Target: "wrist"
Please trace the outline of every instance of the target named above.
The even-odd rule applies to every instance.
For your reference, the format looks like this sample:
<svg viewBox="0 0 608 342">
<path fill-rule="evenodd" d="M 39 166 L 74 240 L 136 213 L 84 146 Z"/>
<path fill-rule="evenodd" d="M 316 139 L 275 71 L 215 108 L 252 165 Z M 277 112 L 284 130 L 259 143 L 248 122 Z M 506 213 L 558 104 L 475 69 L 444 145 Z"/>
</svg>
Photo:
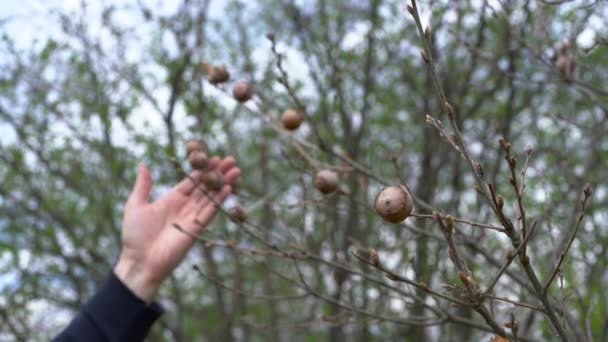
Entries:
<svg viewBox="0 0 608 342">
<path fill-rule="evenodd" d="M 148 304 L 152 302 L 161 284 L 153 278 L 142 266 L 137 263 L 126 258 L 121 255 L 114 269 L 114 273 L 119 280 L 136 296 L 143 301 Z"/>
</svg>

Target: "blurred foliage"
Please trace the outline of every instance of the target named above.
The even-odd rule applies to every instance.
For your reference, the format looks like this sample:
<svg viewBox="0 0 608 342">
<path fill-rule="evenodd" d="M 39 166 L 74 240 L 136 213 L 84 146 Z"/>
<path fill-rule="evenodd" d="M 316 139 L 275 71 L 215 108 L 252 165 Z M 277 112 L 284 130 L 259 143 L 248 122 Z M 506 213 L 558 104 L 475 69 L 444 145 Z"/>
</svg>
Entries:
<svg viewBox="0 0 608 342">
<path fill-rule="evenodd" d="M 264 0 L 259 2 L 184 0 L 170 9 L 143 1 L 126 5 L 85 4 L 71 12 L 50 11 L 43 20 L 58 31 L 28 43 L 4 33 L 0 45 L 0 340 L 45 341 L 58 332 L 95 290 L 118 256 L 122 208 L 133 180 L 137 163 L 143 161 L 153 170 L 157 195 L 178 179 L 171 158 L 185 159 L 183 144 L 189 137 L 202 137 L 218 155 L 234 155 L 244 172 L 240 192 L 227 203 L 239 202 L 249 210 L 248 230 L 219 216 L 203 237 L 218 242 L 237 242 L 242 249 L 197 245 L 163 288 L 159 299 L 168 311 L 149 336 L 150 341 L 278 340 L 301 341 L 471 341 L 488 340 L 492 333 L 478 314 L 389 279 L 351 256 L 358 247 L 375 248 L 388 269 L 442 292 L 440 285 L 459 281 L 438 228 L 432 221 L 412 218 L 399 225 L 386 224 L 373 211 L 373 198 L 383 183 L 406 183 L 416 197 L 441 212 L 477 222 L 499 224 L 488 205 L 476 195 L 468 166 L 424 119 L 427 113 L 448 123 L 436 100 L 427 68 L 420 56 L 421 41 L 403 1 Z M 608 88 L 608 6 L 602 1 L 568 1 L 557 6 L 545 1 L 431 1 L 418 4 L 429 23 L 440 81 L 457 113 L 457 123 L 475 160 L 482 162 L 486 177 L 506 199 L 505 210 L 516 223 L 516 199 L 509 183 L 510 172 L 497 143 L 500 136 L 510 141 L 520 168 L 525 160 L 524 146 L 533 146 L 524 201 L 528 221 L 538 224 L 527 251 L 543 281 L 549 275 L 574 228 L 584 183 L 590 183 L 594 190 L 583 226 L 549 295 L 557 307 L 566 312 L 564 325 L 576 340 L 607 341 L 606 254 L 608 243 L 605 171 L 608 158 Z M 489 285 L 511 245 L 503 234 L 457 223 L 457 242 L 482 287 Z M 513 314 L 519 323 L 519 334 L 532 340 L 556 340 L 553 330 L 543 314 L 502 301 L 487 300 L 492 316 L 501 324 Z M 291 88 L 305 107 L 307 123 L 292 135 L 276 128 L 282 111 L 296 105 L 280 78 L 267 33 L 274 32 Z M 231 98 L 230 85 L 211 86 L 205 79 L 201 63 L 226 64 L 233 80 L 248 79 L 255 83 L 256 100 L 240 106 Z M 494 289 L 495 294 L 533 305 L 541 305 L 516 261 Z M 314 168 L 298 151 L 302 149 L 322 165 L 340 170 L 343 193 L 323 197 L 313 187 Z M 566 43 L 577 68 L 571 77 L 564 77 L 554 64 L 558 44 Z M 246 248 L 309 253 L 305 260 L 250 254 Z M 439 317 L 419 303 L 433 305 L 446 316 Z M 361 168 L 353 167 L 340 155 L 356 161 Z M 417 213 L 431 213 L 420 204 Z"/>
</svg>

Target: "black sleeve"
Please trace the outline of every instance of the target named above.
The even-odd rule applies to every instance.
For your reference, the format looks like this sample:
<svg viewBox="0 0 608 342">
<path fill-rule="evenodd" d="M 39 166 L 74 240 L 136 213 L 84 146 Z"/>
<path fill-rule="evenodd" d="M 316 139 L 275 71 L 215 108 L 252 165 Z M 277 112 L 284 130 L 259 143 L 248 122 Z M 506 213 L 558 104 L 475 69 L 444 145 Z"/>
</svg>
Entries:
<svg viewBox="0 0 608 342">
<path fill-rule="evenodd" d="M 157 304 L 148 305 L 136 296 L 111 272 L 96 294 L 87 302 L 65 330 L 53 340 L 58 342 L 73 341 L 84 341 L 91 342 L 104 341 L 113 342 L 126 341 L 130 342 L 143 341 L 153 323 L 163 312 L 162 308 Z"/>
</svg>

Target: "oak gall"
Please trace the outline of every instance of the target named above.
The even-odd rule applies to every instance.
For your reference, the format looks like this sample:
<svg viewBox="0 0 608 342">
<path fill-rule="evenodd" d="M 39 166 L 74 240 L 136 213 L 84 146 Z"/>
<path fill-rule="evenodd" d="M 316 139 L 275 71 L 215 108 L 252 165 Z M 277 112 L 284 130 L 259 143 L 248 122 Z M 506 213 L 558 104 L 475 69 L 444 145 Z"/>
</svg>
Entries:
<svg viewBox="0 0 608 342">
<path fill-rule="evenodd" d="M 214 170 L 209 171 L 202 174 L 201 179 L 202 182 L 208 190 L 214 191 L 218 191 L 223 187 L 224 183 L 223 176 L 218 171 Z"/>
<path fill-rule="evenodd" d="M 303 120 L 303 116 L 300 112 L 295 109 L 288 109 L 282 114 L 281 121 L 283 125 L 284 128 L 288 130 L 294 130 L 298 128 L 301 124 Z"/>
<path fill-rule="evenodd" d="M 388 186 L 381 190 L 376 197 L 375 202 L 375 208 L 378 214 L 385 220 L 392 223 L 399 223 L 406 219 L 411 213 L 413 209 L 413 202 L 411 196 L 403 186 Z"/>
<path fill-rule="evenodd" d="M 192 168 L 193 169 L 200 170 L 204 170 L 207 165 L 208 159 L 207 155 L 204 151 L 196 150 L 191 152 L 188 156 L 189 161 Z"/>
<path fill-rule="evenodd" d="M 253 86 L 250 82 L 242 80 L 240 81 L 239 81 L 234 84 L 232 92 L 235 99 L 240 102 L 245 102 L 252 98 L 253 94 Z"/>
<path fill-rule="evenodd" d="M 197 139 L 191 139 L 186 142 L 186 156 L 189 156 L 191 152 L 196 151 L 200 151 L 206 153 L 207 153 L 207 147 L 205 143 L 201 140 Z"/>
<path fill-rule="evenodd" d="M 246 211 L 245 210 L 242 206 L 238 205 L 232 207 L 228 212 L 230 219 L 238 223 L 242 223 L 246 221 L 247 217 Z"/>
<path fill-rule="evenodd" d="M 215 84 L 223 83 L 229 80 L 230 76 L 229 72 L 228 72 L 226 67 L 224 65 L 220 66 L 209 66 L 208 69 L 208 79 L 210 83 Z"/>
<path fill-rule="evenodd" d="M 326 194 L 333 193 L 338 189 L 338 185 L 339 181 L 336 173 L 330 170 L 325 169 L 317 172 L 315 179 L 315 186 L 321 193 Z"/>
</svg>

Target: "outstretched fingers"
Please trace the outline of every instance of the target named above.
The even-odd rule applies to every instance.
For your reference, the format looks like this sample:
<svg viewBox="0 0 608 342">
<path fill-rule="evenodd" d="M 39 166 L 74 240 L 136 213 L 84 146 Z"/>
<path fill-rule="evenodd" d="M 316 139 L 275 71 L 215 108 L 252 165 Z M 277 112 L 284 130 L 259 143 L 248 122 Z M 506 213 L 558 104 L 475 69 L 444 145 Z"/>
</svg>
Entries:
<svg viewBox="0 0 608 342">
<path fill-rule="evenodd" d="M 218 171 L 223 174 L 224 174 L 236 165 L 236 161 L 234 157 L 230 156 L 228 156 L 221 160 L 221 161 L 218 166 Z"/>
<path fill-rule="evenodd" d="M 181 194 L 185 196 L 189 196 L 193 191 L 195 187 L 199 182 L 202 174 L 200 171 L 193 171 L 190 175 L 186 177 L 173 188 L 173 191 L 179 192 Z"/>
<path fill-rule="evenodd" d="M 186 177 L 172 189 L 176 191 L 185 196 L 189 196 L 194 191 L 195 187 L 199 182 L 201 178 L 202 172 L 197 170 L 191 173 L 189 177 Z M 221 161 L 219 157 L 214 157 L 209 160 L 209 165 L 211 169 L 219 166 Z"/>
<path fill-rule="evenodd" d="M 196 232 L 197 234 L 209 224 L 219 209 L 216 207 L 221 205 L 230 193 L 232 189 L 230 185 L 224 185 L 224 187 L 217 193 L 213 197 L 212 203 L 204 203 L 201 211 L 197 213 L 195 220 L 196 225 L 197 229 Z"/>
<path fill-rule="evenodd" d="M 142 162 L 138 167 L 136 180 L 132 191 L 129 197 L 128 202 L 136 205 L 140 205 L 148 202 L 153 182 L 152 177 L 150 172 Z"/>
<path fill-rule="evenodd" d="M 224 175 L 224 180 L 225 184 L 233 185 L 237 181 L 241 174 L 241 170 L 237 167 L 233 167 L 227 171 Z"/>
</svg>

